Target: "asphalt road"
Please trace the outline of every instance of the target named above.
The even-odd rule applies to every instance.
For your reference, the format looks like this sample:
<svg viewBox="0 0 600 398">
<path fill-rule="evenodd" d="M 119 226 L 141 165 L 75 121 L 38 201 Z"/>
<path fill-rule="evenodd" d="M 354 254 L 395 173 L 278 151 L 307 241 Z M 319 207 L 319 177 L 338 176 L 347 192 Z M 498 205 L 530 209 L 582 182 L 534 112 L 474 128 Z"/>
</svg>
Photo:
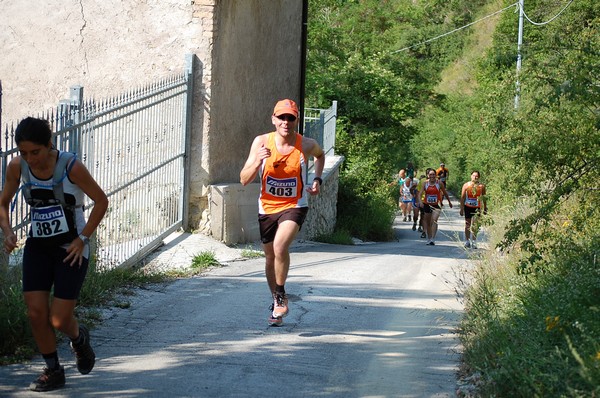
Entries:
<svg viewBox="0 0 600 398">
<path fill-rule="evenodd" d="M 454 397 L 461 347 L 454 332 L 464 307 L 456 292 L 457 281 L 468 262 L 457 234 L 464 226 L 457 210 L 447 208 L 441 218 L 436 247 L 429 246 L 398 217 L 395 224 L 398 241 L 347 246 L 302 242 L 294 244 L 291 255 L 292 263 L 286 287 L 290 298 L 290 313 L 280 328 L 267 325 L 269 297 L 264 276 L 262 258 L 239 261 L 233 260 L 200 276 L 142 289 L 130 298 L 131 307 L 105 310 L 106 321 L 90 333 L 97 358 L 95 369 L 86 376 L 78 374 L 66 342 L 60 345 L 59 355 L 66 371 L 67 383 L 63 389 L 48 393 L 29 392 L 27 387 L 44 365 L 39 357 L 31 363 L 0 367 L 0 397 L 94 397 L 256 397 L 271 396 L 294 397 Z M 181 260 L 181 250 L 170 256 Z M 186 238 L 188 246 L 201 247 Z"/>
</svg>

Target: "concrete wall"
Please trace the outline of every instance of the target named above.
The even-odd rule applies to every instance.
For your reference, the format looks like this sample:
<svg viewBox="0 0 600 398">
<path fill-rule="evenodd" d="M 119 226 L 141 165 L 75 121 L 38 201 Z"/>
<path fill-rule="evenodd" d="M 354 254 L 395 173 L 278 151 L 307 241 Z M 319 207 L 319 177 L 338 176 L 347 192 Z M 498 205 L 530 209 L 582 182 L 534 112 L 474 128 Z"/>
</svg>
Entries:
<svg viewBox="0 0 600 398">
<path fill-rule="evenodd" d="M 251 143 L 255 136 L 273 130 L 270 119 L 275 101 L 286 97 L 299 101 L 301 90 L 302 0 L 223 0 L 216 3 L 210 86 L 205 102 L 208 109 L 209 126 L 202 136 L 202 155 L 201 168 L 194 171 L 197 175 L 192 182 L 192 192 L 189 227 L 207 233 L 216 233 L 218 237 L 224 225 L 217 225 L 212 230 L 213 212 L 210 208 L 209 197 L 210 184 L 235 184 L 239 182 L 239 173 L 246 159 Z M 213 214 L 220 220 L 220 209 Z M 200 147 L 197 141 L 195 147 Z"/>
<path fill-rule="evenodd" d="M 274 105 L 279 99 L 291 98 L 300 103 L 300 86 L 302 30 L 302 0 L 271 1 L 261 0 L 245 0 L 241 1 L 221 1 L 218 10 L 218 29 L 214 46 L 212 93 L 212 121 L 209 142 L 211 160 L 209 169 L 211 182 L 239 182 L 239 172 L 247 156 L 251 143 L 255 136 L 274 130 L 271 120 Z"/>
<path fill-rule="evenodd" d="M 203 210 L 209 206 L 206 197 L 209 170 L 208 141 L 206 137 L 210 135 L 212 74 L 214 43 L 218 23 L 216 19 L 218 3 L 236 3 L 232 0 L 44 0 L 33 4 L 26 1 L 0 0 L 0 77 L 3 86 L 2 109 L 2 123 L 15 122 L 28 115 L 37 115 L 56 106 L 60 99 L 67 97 L 69 86 L 83 85 L 85 98 L 102 99 L 115 96 L 183 71 L 185 64 L 185 55 L 192 52 L 196 57 L 197 71 L 194 84 L 194 103 L 190 160 L 190 177 L 189 196 L 192 203 L 190 228 L 196 228 Z"/>
<path fill-rule="evenodd" d="M 321 234 L 332 234 L 335 228 L 337 216 L 337 204 L 339 181 L 339 169 L 343 161 L 343 157 L 334 155 L 326 157 L 326 162 L 323 174 L 323 184 L 319 195 L 309 197 L 309 212 L 306 220 L 298 236 L 301 239 L 305 239 L 310 240 Z M 312 181 L 315 176 L 309 175 L 308 181 Z"/>
<path fill-rule="evenodd" d="M 244 186 L 238 183 L 213 185 L 210 191 L 210 205 L 211 223 L 210 234 L 215 238 L 227 244 L 254 242 L 260 239 L 260 234 L 257 221 L 258 213 L 258 197 L 260 189 L 260 183 L 255 183 Z M 322 177 L 323 181 L 320 194 L 316 196 L 309 196 L 309 212 L 306 220 L 298 236 L 301 239 L 311 239 L 320 234 L 332 233 L 335 227 L 337 214 L 337 202 L 339 169 L 344 157 L 332 155 L 327 157 Z M 309 174 L 308 181 L 312 181 L 315 175 Z"/>
<path fill-rule="evenodd" d="M 3 87 L 3 121 L 16 120 L 52 107 L 68 94 L 68 88 L 73 85 L 84 85 L 86 97 L 102 98 L 118 94 L 182 70 L 186 53 L 195 53 L 205 66 L 210 66 L 213 24 L 212 15 L 204 15 L 201 9 L 212 10 L 214 1 L 197 1 L 208 5 L 200 5 L 188 0 L 46 0 L 33 3 L 20 0 L 0 0 L 0 77 Z"/>
</svg>

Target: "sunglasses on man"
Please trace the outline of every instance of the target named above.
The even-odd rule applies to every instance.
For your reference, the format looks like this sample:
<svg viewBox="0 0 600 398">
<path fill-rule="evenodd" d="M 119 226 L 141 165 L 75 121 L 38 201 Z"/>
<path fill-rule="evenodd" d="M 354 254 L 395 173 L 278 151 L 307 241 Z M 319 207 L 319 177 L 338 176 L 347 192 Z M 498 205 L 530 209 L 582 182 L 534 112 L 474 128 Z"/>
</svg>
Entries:
<svg viewBox="0 0 600 398">
<path fill-rule="evenodd" d="M 296 117 L 292 115 L 286 114 L 281 114 L 283 115 L 275 116 L 280 120 L 290 122 L 292 122 L 296 121 Z"/>
</svg>

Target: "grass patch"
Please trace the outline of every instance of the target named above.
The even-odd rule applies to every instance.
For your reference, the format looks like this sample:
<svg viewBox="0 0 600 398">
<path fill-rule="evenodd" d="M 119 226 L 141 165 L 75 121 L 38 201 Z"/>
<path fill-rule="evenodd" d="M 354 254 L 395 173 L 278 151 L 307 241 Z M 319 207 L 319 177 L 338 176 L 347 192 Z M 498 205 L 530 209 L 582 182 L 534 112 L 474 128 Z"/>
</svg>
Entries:
<svg viewBox="0 0 600 398">
<path fill-rule="evenodd" d="M 168 275 L 157 273 L 146 273 L 142 269 L 128 268 L 118 268 L 107 270 L 99 270 L 93 267 L 88 272 L 86 279 L 81 291 L 79 301 L 79 306 L 90 307 L 100 307 L 108 305 L 123 307 L 125 300 L 121 297 L 132 294 L 133 289 L 141 287 L 151 283 L 159 283 L 170 279 Z M 116 295 L 121 296 L 117 300 Z"/>
<path fill-rule="evenodd" d="M 215 251 L 203 251 L 193 257 L 192 261 L 191 268 L 196 270 L 200 269 L 204 269 L 213 266 L 217 266 L 221 264 L 218 261 L 215 256 Z"/>
<path fill-rule="evenodd" d="M 321 234 L 314 237 L 313 240 L 324 243 L 344 245 L 354 245 L 351 234 L 345 230 L 337 230 L 330 234 Z"/>
<path fill-rule="evenodd" d="M 262 250 L 257 250 L 253 248 L 253 247 L 249 245 L 241 251 L 241 255 L 243 258 L 250 259 L 259 258 L 264 257 L 264 254 Z"/>
<path fill-rule="evenodd" d="M 35 346 L 31 332 L 27 315 L 27 310 L 22 296 L 21 273 L 21 267 L 14 266 L 7 269 L 3 269 L 0 276 L 0 334 L 0 365 L 17 362 L 25 358 L 29 358 L 35 354 Z"/>
</svg>

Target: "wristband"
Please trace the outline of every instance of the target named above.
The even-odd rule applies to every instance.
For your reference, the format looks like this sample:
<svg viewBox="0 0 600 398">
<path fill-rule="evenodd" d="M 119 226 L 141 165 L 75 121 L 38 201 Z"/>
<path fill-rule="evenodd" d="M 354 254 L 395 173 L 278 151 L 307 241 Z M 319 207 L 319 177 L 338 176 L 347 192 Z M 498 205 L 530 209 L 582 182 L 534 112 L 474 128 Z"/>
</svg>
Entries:
<svg viewBox="0 0 600 398">
<path fill-rule="evenodd" d="M 77 237 L 82 240 L 84 244 L 88 244 L 89 242 L 89 238 L 86 236 L 82 234 L 81 234 Z"/>
<path fill-rule="evenodd" d="M 318 177 L 314 177 L 313 182 L 316 181 L 320 182 L 319 183 L 319 185 L 322 185 L 323 181 L 322 178 Z"/>
</svg>

